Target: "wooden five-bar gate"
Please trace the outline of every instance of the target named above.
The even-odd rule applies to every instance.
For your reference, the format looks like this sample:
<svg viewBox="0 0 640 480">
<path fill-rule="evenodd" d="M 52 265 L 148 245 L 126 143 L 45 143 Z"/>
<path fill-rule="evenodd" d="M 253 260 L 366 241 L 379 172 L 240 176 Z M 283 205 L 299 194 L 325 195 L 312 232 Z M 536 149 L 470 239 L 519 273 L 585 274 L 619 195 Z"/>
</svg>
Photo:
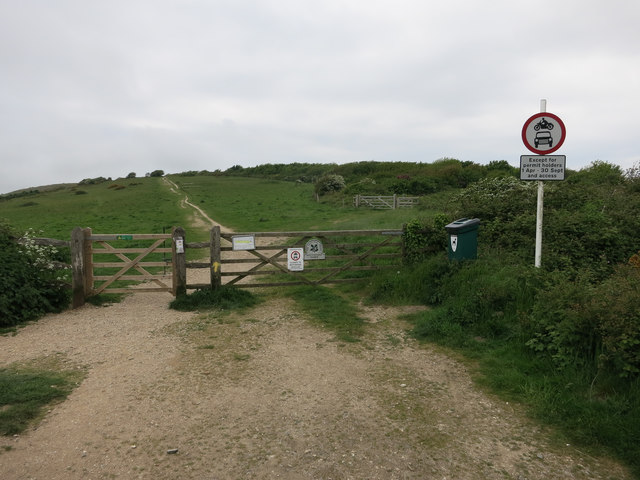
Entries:
<svg viewBox="0 0 640 480">
<path fill-rule="evenodd" d="M 274 286 L 311 285 L 352 282 L 362 279 L 362 272 L 398 267 L 402 259 L 402 230 L 357 230 L 323 231 L 255 232 L 237 233 L 223 232 L 216 226 L 211 230 L 210 241 L 206 243 L 186 243 L 186 248 L 210 248 L 210 258 L 208 262 L 185 262 L 185 268 L 208 268 L 210 272 L 210 284 L 190 284 L 183 280 L 186 276 L 178 274 L 179 290 L 202 288 L 209 286 L 216 288 L 222 284 L 237 285 L 245 288 Z M 290 265 L 290 249 L 303 250 L 300 259 L 301 270 L 291 270 Z M 265 281 L 257 281 L 261 276 Z M 179 260 L 177 269 L 181 270 Z"/>
<path fill-rule="evenodd" d="M 400 196 L 395 194 L 390 196 L 378 195 L 364 196 L 366 195 L 358 195 L 354 196 L 353 203 L 356 208 L 361 207 L 366 207 L 374 209 L 388 209 L 411 208 L 419 204 L 419 197 Z"/>
<path fill-rule="evenodd" d="M 139 292 L 173 292 L 174 288 L 171 274 L 173 254 L 172 234 L 94 234 L 90 228 L 75 228 L 72 233 L 71 243 L 72 265 L 73 306 L 83 305 L 85 298 L 103 293 L 129 293 L 134 289 Z"/>
<path fill-rule="evenodd" d="M 73 307 L 81 306 L 87 297 L 103 293 L 148 292 L 170 292 L 174 295 L 184 294 L 188 289 L 217 288 L 224 284 L 237 285 L 244 288 L 297 285 L 315 285 L 360 281 L 369 271 L 399 267 L 403 254 L 402 230 L 347 230 L 325 231 L 251 232 L 236 233 L 224 232 L 217 226 L 211 229 L 209 242 L 187 242 L 185 231 L 180 227 L 174 228 L 170 234 L 94 234 L 90 228 L 74 228 L 71 239 Z M 195 272 L 199 269 L 208 269 L 207 281 L 188 279 L 187 271 Z M 295 270 L 290 266 L 294 254 L 297 261 Z"/>
</svg>

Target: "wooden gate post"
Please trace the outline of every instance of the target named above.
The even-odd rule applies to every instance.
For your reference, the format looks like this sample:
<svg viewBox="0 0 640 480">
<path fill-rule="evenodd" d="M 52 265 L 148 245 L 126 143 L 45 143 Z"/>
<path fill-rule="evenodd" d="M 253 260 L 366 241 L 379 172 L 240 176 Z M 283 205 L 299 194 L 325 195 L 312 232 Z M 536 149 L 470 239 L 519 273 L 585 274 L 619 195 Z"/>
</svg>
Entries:
<svg viewBox="0 0 640 480">
<path fill-rule="evenodd" d="M 93 244 L 91 240 L 92 231 L 91 227 L 83 229 L 84 243 L 83 251 L 84 255 L 84 280 L 85 298 L 86 298 L 92 295 L 94 287 L 93 266 Z"/>
<path fill-rule="evenodd" d="M 177 296 L 186 294 L 187 287 L 186 268 L 186 258 L 185 247 L 186 243 L 185 238 L 185 230 L 181 227 L 174 227 L 172 231 L 172 292 L 174 296 Z M 181 243 L 183 245 L 180 252 L 176 245 Z"/>
<path fill-rule="evenodd" d="M 402 233 L 401 240 L 402 238 L 401 249 L 401 261 L 403 265 L 407 263 L 407 223 L 402 224 Z"/>
<path fill-rule="evenodd" d="M 211 266 L 210 264 L 211 288 L 214 290 L 221 287 L 221 231 L 220 226 L 215 226 L 211 229 L 210 236 L 210 256 Z"/>
<path fill-rule="evenodd" d="M 72 308 L 77 308 L 84 305 L 86 296 L 84 275 L 85 271 L 84 260 L 85 262 L 84 245 L 84 230 L 80 227 L 77 227 L 72 230 L 70 246 L 72 271 Z"/>
</svg>

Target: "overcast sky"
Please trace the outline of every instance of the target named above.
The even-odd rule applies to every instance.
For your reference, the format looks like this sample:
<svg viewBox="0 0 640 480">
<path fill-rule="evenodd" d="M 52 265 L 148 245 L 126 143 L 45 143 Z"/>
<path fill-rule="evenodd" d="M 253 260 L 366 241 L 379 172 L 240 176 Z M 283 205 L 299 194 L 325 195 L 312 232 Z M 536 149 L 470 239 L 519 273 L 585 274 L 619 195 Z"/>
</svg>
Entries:
<svg viewBox="0 0 640 480">
<path fill-rule="evenodd" d="M 567 155 L 567 168 L 579 169 L 598 159 L 629 168 L 640 160 L 640 2 L 633 0 L 555 0 L 551 1 L 491 0 L 0 0 L 0 194 L 21 188 L 101 176 L 117 178 L 135 171 L 140 177 L 149 171 L 224 170 L 237 164 L 247 167 L 267 163 L 342 163 L 371 160 L 432 162 L 445 156 L 485 164 L 493 160 L 505 160 L 517 167 L 520 155 L 531 153 L 522 144 L 521 129 L 527 118 L 540 111 L 540 99 L 548 99 L 547 110 L 561 117 L 567 129 L 566 143 L 555 153 Z"/>
</svg>

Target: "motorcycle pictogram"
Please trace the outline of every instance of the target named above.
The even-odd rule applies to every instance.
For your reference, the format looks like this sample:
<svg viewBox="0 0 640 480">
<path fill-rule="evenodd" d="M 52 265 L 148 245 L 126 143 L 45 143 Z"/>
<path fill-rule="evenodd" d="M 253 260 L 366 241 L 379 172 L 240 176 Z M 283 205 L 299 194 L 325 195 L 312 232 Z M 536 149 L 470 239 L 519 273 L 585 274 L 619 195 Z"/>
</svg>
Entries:
<svg viewBox="0 0 640 480">
<path fill-rule="evenodd" d="M 549 122 L 544 118 L 542 118 L 534 127 L 534 131 L 538 131 L 541 129 L 551 130 L 554 128 L 554 124 L 550 122 Z"/>
</svg>

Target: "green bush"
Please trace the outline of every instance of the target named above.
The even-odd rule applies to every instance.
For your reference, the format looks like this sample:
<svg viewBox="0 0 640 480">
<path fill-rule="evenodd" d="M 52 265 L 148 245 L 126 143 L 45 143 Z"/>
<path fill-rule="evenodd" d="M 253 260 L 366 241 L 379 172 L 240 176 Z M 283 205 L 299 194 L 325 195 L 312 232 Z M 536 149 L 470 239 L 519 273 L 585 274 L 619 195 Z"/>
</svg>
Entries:
<svg viewBox="0 0 640 480">
<path fill-rule="evenodd" d="M 625 177 L 619 168 L 602 162 L 595 162 L 592 166 L 569 175 L 566 182 L 545 183 L 544 206 L 544 228 L 542 266 L 548 270 L 562 270 L 575 276 L 584 271 L 592 272 L 594 280 L 600 281 L 611 275 L 616 264 L 626 262 L 630 255 L 638 249 L 637 234 L 640 229 L 640 217 L 636 214 L 640 206 L 640 196 L 634 190 L 634 181 L 632 177 Z M 510 176 L 482 179 L 454 196 L 450 203 L 453 207 L 450 217 L 476 217 L 482 220 L 480 248 L 522 259 L 533 257 L 536 222 L 536 182 L 524 182 Z"/>
<path fill-rule="evenodd" d="M 82 180 L 77 184 L 79 185 L 95 185 L 111 181 L 111 178 L 99 177 L 95 177 L 97 178 L 86 178 Z"/>
<path fill-rule="evenodd" d="M 597 319 L 588 313 L 588 303 L 592 297 L 594 288 L 587 277 L 572 278 L 566 273 L 553 272 L 548 278 L 544 289 L 539 293 L 530 318 L 530 338 L 526 344 L 538 354 L 546 354 L 550 356 L 558 368 L 564 368 L 575 365 L 588 368 L 594 365 L 601 350 L 601 342 L 597 332 Z"/>
<path fill-rule="evenodd" d="M 640 374 L 640 268 L 630 265 L 618 267 L 613 275 L 597 287 L 588 305 L 588 314 L 597 320 L 598 326 L 597 331 L 601 337 L 602 353 L 599 359 L 603 367 L 622 377 L 633 376 Z"/>
<path fill-rule="evenodd" d="M 405 178 L 407 179 L 400 178 L 389 187 L 390 192 L 399 195 L 425 195 L 437 192 L 440 186 L 438 180 L 431 178 L 421 178 L 417 179 Z"/>
<path fill-rule="evenodd" d="M 332 174 L 326 174 L 319 178 L 315 185 L 315 190 L 316 194 L 321 196 L 325 194 L 333 192 L 337 192 L 344 189 L 346 185 L 344 178 L 340 175 Z"/>
<path fill-rule="evenodd" d="M 501 337 L 517 334 L 522 320 L 531 308 L 540 285 L 540 277 L 533 267 L 515 265 L 496 259 L 482 259 L 474 262 L 455 263 L 448 275 L 442 277 L 438 287 L 439 307 L 431 312 L 426 313 L 421 322 L 442 321 L 442 317 L 465 328 L 467 334 L 485 337 Z M 418 337 L 420 329 L 426 327 L 419 322 L 416 326 Z"/>
<path fill-rule="evenodd" d="M 396 304 L 411 303 L 429 305 L 436 305 L 440 303 L 442 296 L 441 286 L 447 276 L 456 270 L 457 264 L 449 262 L 445 255 L 432 255 L 421 262 L 406 267 L 399 271 L 383 271 L 374 276 L 368 288 L 368 297 L 370 301 L 386 304 Z"/>
<path fill-rule="evenodd" d="M 600 186 L 605 185 L 618 185 L 624 182 L 624 173 L 620 166 L 598 160 L 591 163 L 589 166 L 582 169 L 578 172 L 571 174 L 566 180 L 571 184 L 579 184 L 583 185 L 587 184 L 591 184 Z"/>
<path fill-rule="evenodd" d="M 0 327 L 9 327 L 25 321 L 36 319 L 48 312 L 59 312 L 69 305 L 70 293 L 60 273 L 53 264 L 57 252 L 54 248 L 36 246 L 28 233 L 24 238 L 26 244 L 19 244 L 15 241 L 17 236 L 8 225 L 0 223 Z"/>
<path fill-rule="evenodd" d="M 446 251 L 447 245 L 447 235 L 444 227 L 448 222 L 448 217 L 443 214 L 436 214 L 430 222 L 424 223 L 416 219 L 407 223 L 404 229 L 403 238 L 403 259 L 404 263 L 409 265 L 416 264 L 422 261 L 426 258 L 436 253 Z"/>
<path fill-rule="evenodd" d="M 368 177 L 365 177 L 352 184 L 347 185 L 343 192 L 346 195 L 379 195 L 385 192 L 385 188 L 384 185 L 380 185 L 376 180 Z"/>
</svg>

